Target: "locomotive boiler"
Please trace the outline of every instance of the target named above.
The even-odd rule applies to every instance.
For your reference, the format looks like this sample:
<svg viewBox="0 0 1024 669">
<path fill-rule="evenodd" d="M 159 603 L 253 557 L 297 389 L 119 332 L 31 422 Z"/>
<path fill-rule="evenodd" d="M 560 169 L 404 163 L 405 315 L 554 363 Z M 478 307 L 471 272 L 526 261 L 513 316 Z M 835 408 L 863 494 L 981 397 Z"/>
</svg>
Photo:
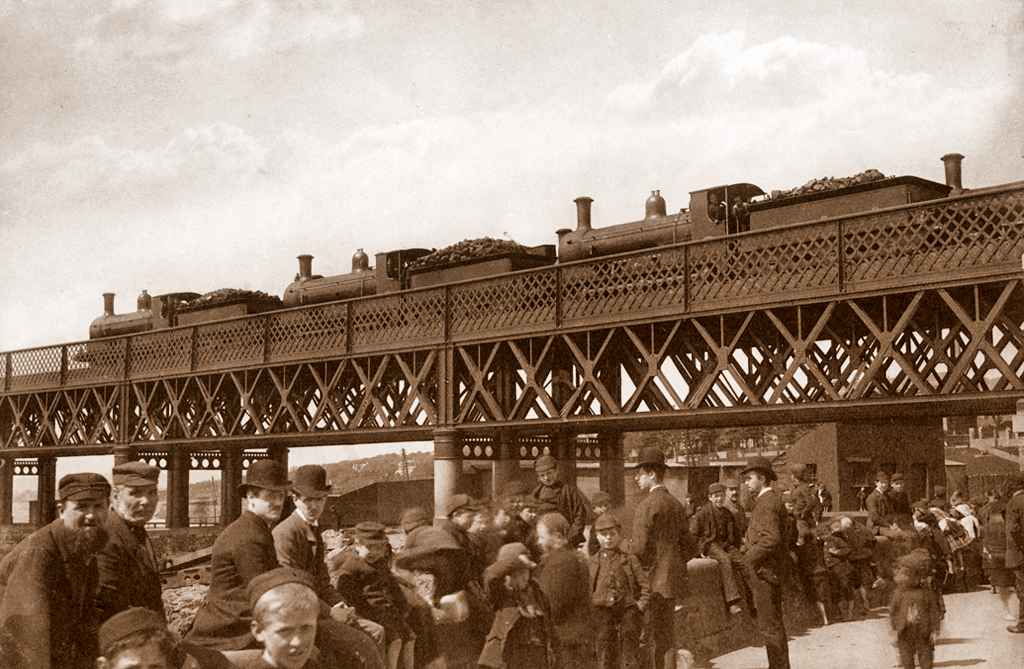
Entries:
<svg viewBox="0 0 1024 669">
<path fill-rule="evenodd" d="M 689 207 L 669 215 L 664 198 L 656 189 L 646 201 L 644 219 L 598 229 L 591 226 L 591 197 L 577 197 L 577 228 L 557 230 L 558 245 L 524 247 L 514 243 L 487 239 L 467 241 L 439 251 L 419 248 L 399 249 L 376 254 L 376 267 L 370 267 L 362 248 L 353 256 L 351 273 L 325 277 L 312 274 L 312 255 L 299 256 L 299 272 L 284 291 L 283 300 L 257 292 L 225 290 L 202 296 L 184 292 L 151 297 L 143 291 L 135 314 L 114 315 L 113 294 L 104 294 L 104 314 L 90 326 L 90 338 L 109 337 L 229 318 L 275 310 L 397 292 L 498 275 L 538 267 L 704 239 L 732 235 L 938 199 L 962 193 L 960 154 L 943 155 L 947 183 L 940 183 L 911 176 L 886 177 L 874 169 L 845 179 L 820 179 L 786 192 L 774 191 L 768 195 L 756 185 L 745 183 L 729 184 L 690 192 Z"/>
</svg>

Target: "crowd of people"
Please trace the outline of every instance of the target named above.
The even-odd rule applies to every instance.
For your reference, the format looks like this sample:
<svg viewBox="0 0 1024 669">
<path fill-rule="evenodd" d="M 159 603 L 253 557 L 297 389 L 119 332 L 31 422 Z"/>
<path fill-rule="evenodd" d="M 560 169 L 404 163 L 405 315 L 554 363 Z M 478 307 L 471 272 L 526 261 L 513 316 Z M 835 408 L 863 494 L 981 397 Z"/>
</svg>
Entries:
<svg viewBox="0 0 1024 669">
<path fill-rule="evenodd" d="M 290 481 L 283 465 L 271 459 L 253 462 L 237 492 L 243 501 L 242 515 L 217 535 L 212 551 L 211 584 L 190 626 L 181 638 L 168 628 L 161 592 L 159 561 L 145 527 L 156 511 L 159 469 L 140 461 L 116 465 L 110 479 L 95 473 L 69 474 L 58 483 L 58 519 L 27 537 L 0 562 L 0 666 L 11 669 L 324 668 L 438 669 L 467 667 L 522 668 L 676 669 L 692 661 L 675 628 L 676 612 L 689 592 L 688 561 L 699 556 L 719 562 L 723 599 L 730 615 L 748 614 L 756 623 L 771 669 L 790 667 L 782 605 L 784 588 L 793 587 L 818 609 L 824 624 L 867 613 L 871 590 L 891 591 L 890 618 L 902 667 L 931 667 L 935 636 L 945 611 L 943 593 L 984 585 L 1000 596 L 1010 619 L 1010 592 L 1024 593 L 1024 478 L 1013 477 L 1005 491 L 992 491 L 976 504 L 936 487 L 931 500 L 908 501 L 901 476 L 878 473 L 873 491 L 865 497 L 866 523 L 844 514 L 826 516 L 820 492 L 802 465 L 791 467 L 791 480 L 781 482 L 768 459 L 751 457 L 738 479 L 712 484 L 700 504 L 678 500 L 665 485 L 666 463 L 660 448 L 644 448 L 640 453 L 633 478 L 644 495 L 628 520 L 616 515 L 606 492 L 587 499 L 576 486 L 559 480 L 557 462 L 546 454 L 535 461 L 536 484 L 512 481 L 500 499 L 484 501 L 456 493 L 434 519 L 418 507 L 405 510 L 400 521 L 404 535 L 396 551 L 384 525 L 364 521 L 350 530 L 350 544 L 328 552 L 321 523 L 331 485 L 322 466 L 299 466 Z M 1024 634 L 1020 608 L 1007 630 Z"/>
</svg>

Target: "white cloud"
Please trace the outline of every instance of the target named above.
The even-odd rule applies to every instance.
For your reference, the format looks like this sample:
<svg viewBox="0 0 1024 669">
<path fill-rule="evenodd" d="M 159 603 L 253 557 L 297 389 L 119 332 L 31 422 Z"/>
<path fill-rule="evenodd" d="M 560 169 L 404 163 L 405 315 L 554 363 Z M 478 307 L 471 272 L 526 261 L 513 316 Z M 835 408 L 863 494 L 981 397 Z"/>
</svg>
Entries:
<svg viewBox="0 0 1024 669">
<path fill-rule="evenodd" d="M 107 13 L 94 17 L 88 32 L 77 39 L 75 49 L 78 56 L 89 60 L 101 68 L 127 61 L 148 62 L 159 70 L 179 70 L 192 65 L 214 65 L 223 59 L 235 61 L 361 37 L 365 30 L 364 20 L 345 1 L 301 0 L 284 3 L 264 0 L 117 0 Z"/>
</svg>

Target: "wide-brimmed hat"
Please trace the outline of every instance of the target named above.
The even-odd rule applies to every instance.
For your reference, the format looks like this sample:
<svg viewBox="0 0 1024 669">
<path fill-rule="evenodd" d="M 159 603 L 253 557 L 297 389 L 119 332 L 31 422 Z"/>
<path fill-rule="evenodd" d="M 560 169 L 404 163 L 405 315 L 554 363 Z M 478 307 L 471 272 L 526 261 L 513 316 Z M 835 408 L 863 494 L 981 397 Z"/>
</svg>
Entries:
<svg viewBox="0 0 1024 669">
<path fill-rule="evenodd" d="M 305 497 L 318 498 L 327 496 L 332 490 L 332 484 L 327 481 L 325 468 L 319 465 L 305 465 L 299 467 L 294 473 L 294 479 L 292 485 L 292 490 Z"/>
<path fill-rule="evenodd" d="M 277 491 L 287 491 L 291 489 L 292 483 L 287 477 L 287 473 L 283 464 L 274 459 L 266 459 L 253 461 L 247 470 L 245 482 L 237 487 L 238 493 L 244 496 L 250 487 L 267 489 Z"/>
<path fill-rule="evenodd" d="M 68 474 L 61 478 L 58 487 L 58 500 L 62 502 L 68 500 L 103 499 L 109 497 L 112 488 L 106 478 L 99 474 L 89 472 Z"/>
<path fill-rule="evenodd" d="M 401 552 L 395 557 L 395 565 L 401 569 L 431 571 L 437 568 L 437 563 L 433 557 L 440 554 L 450 555 L 454 559 L 461 560 L 462 548 L 455 540 L 450 533 L 441 529 L 429 525 L 418 529 L 407 537 L 406 543 Z"/>
<path fill-rule="evenodd" d="M 640 467 L 644 466 L 660 468 L 664 469 L 667 468 L 664 452 L 659 447 L 646 447 L 640 450 L 635 467 Z"/>
<path fill-rule="evenodd" d="M 523 569 L 532 569 L 537 566 L 530 558 L 529 550 L 525 544 L 518 542 L 514 542 L 502 546 L 494 563 L 485 570 L 484 579 L 486 583 Z"/>
<path fill-rule="evenodd" d="M 747 460 L 747 464 L 741 472 L 741 476 L 746 476 L 746 474 L 752 471 L 759 471 L 765 474 L 766 478 L 770 481 L 777 480 L 777 476 L 773 469 L 770 461 L 766 458 L 762 456 L 755 456 Z"/>
<path fill-rule="evenodd" d="M 160 472 L 160 468 L 141 461 L 134 461 L 114 466 L 112 469 L 112 480 L 114 485 L 119 485 L 135 487 L 157 485 Z"/>
</svg>

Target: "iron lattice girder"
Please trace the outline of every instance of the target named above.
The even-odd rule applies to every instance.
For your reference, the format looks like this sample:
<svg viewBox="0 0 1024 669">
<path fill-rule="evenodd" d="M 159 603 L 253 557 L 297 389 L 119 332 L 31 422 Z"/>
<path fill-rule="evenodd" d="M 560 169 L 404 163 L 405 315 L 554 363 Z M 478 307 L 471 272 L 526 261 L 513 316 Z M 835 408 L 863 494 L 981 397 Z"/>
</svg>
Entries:
<svg viewBox="0 0 1024 669">
<path fill-rule="evenodd" d="M 210 373 L 197 373 L 102 386 L 0 396 L 0 449 L 74 447 L 127 442 L 142 445 L 222 439 L 329 438 L 357 432 L 362 440 L 386 440 L 391 432 L 428 438 L 432 428 L 447 424 L 473 427 L 577 422 L 627 415 L 650 421 L 713 410 L 750 409 L 792 414 L 794 410 L 847 403 L 921 401 L 953 396 L 978 398 L 995 393 L 1024 395 L 1024 290 L 1020 277 L 967 285 L 924 288 L 886 294 L 851 296 L 727 312 L 489 340 L 373 355 L 358 355 Z"/>
<path fill-rule="evenodd" d="M 854 400 L 893 400 L 996 391 L 1024 392 L 1024 294 L 1020 279 L 964 287 L 925 289 L 904 293 L 850 298 L 740 312 L 463 345 L 455 347 L 455 423 L 503 422 L 750 406 L 759 407 Z"/>
</svg>

